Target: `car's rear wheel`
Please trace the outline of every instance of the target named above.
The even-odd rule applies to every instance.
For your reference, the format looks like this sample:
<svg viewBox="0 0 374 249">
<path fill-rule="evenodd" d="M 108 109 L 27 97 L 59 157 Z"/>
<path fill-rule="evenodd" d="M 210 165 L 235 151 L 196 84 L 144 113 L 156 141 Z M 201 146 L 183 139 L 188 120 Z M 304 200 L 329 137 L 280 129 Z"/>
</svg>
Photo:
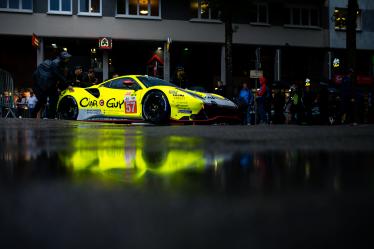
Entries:
<svg viewBox="0 0 374 249">
<path fill-rule="evenodd" d="M 165 94 L 160 91 L 150 91 L 144 98 L 142 110 L 142 112 L 144 120 L 151 123 L 160 125 L 161 124 L 168 124 L 168 123 L 170 119 L 170 106 L 167 98 Z"/>
<path fill-rule="evenodd" d="M 71 120 L 75 120 L 77 119 L 79 110 L 78 107 L 76 100 L 71 96 L 66 96 L 59 102 L 58 109 L 58 116 L 60 119 Z"/>
</svg>

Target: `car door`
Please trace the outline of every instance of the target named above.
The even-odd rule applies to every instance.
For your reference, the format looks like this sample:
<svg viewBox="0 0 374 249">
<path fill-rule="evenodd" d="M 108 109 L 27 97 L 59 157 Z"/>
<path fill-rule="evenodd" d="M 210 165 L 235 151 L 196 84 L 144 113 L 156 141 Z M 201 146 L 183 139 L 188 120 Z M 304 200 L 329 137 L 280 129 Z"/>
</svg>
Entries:
<svg viewBox="0 0 374 249">
<path fill-rule="evenodd" d="M 135 119 L 141 118 L 141 112 L 139 103 L 141 98 L 137 95 L 137 91 L 141 89 L 140 85 L 133 79 L 129 77 L 125 77 L 123 78 L 115 79 L 105 84 L 102 93 L 103 101 L 99 102 L 103 105 L 103 112 L 105 116 L 122 117 L 124 118 Z"/>
</svg>

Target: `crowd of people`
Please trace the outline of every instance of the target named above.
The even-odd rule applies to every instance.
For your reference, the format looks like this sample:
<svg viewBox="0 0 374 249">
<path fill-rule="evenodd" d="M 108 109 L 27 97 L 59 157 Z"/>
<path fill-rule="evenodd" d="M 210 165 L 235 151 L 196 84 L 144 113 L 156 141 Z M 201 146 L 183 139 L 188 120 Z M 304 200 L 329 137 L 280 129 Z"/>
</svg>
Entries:
<svg viewBox="0 0 374 249">
<path fill-rule="evenodd" d="M 38 117 L 52 118 L 56 118 L 56 110 L 58 98 L 61 91 L 67 89 L 73 92 L 73 87 L 88 87 L 98 83 L 98 79 L 96 76 L 93 68 L 89 68 L 87 72 L 84 72 L 82 66 L 75 66 L 73 73 L 69 70 L 68 65 L 71 55 L 67 52 L 63 51 L 53 60 L 48 59 L 44 61 L 38 66 L 33 75 L 33 85 L 31 89 L 23 89 L 19 94 L 17 90 L 12 93 L 7 91 L 1 96 L 2 108 L 9 109 L 9 107 L 16 117 L 30 117 L 34 118 Z M 39 112 L 43 109 L 43 113 Z"/>
<path fill-rule="evenodd" d="M 313 82 L 308 78 L 303 82 L 297 82 L 288 88 L 274 84 L 269 84 L 267 79 L 263 76 L 258 79 L 259 89 L 253 89 L 249 82 L 243 82 L 237 96 L 232 99 L 237 103 L 242 114 L 242 125 L 268 124 L 354 124 L 374 121 L 373 100 L 373 88 L 363 90 L 358 88 L 353 81 L 353 71 L 349 70 L 339 86 Z M 58 98 L 60 91 L 65 90 L 74 91 L 73 87 L 87 87 L 97 84 L 98 80 L 92 67 L 85 73 L 82 66 L 76 66 L 72 74 L 66 65 L 72 56 L 66 52 L 62 52 L 53 60 L 46 60 L 38 66 L 33 76 L 34 82 L 32 89 L 23 89 L 19 94 L 17 90 L 13 93 L 5 92 L 1 95 L 2 106 L 15 109 L 15 117 L 34 117 L 40 116 L 40 110 L 48 104 L 47 111 L 42 116 L 48 118 L 55 118 Z M 213 91 L 217 94 L 225 96 L 226 90 L 223 82 L 219 81 Z M 117 73 L 113 73 L 112 78 L 118 77 Z"/>
<path fill-rule="evenodd" d="M 31 113 L 31 117 L 36 118 L 42 107 L 48 103 L 48 110 L 45 114 L 46 118 L 56 118 L 56 110 L 58 98 L 60 92 L 67 89 L 74 92 L 73 87 L 83 87 L 83 88 L 98 84 L 98 79 L 96 76 L 93 68 L 89 68 L 87 72 L 84 72 L 82 66 L 76 66 L 73 73 L 71 73 L 67 65 L 71 57 L 71 55 L 63 50 L 53 61 L 48 59 L 39 65 L 34 73 L 34 82 L 33 89 L 38 100 L 35 107 Z"/>
<path fill-rule="evenodd" d="M 1 97 L 1 105 L 3 109 L 1 112 L 4 115 L 6 115 L 6 109 L 11 107 L 14 111 L 14 116 L 17 117 L 30 117 L 31 113 L 34 109 L 36 105 L 37 101 L 37 99 L 32 89 L 30 88 L 24 88 L 26 89 L 21 89 L 21 91 L 16 90 L 12 93 L 8 92 L 10 91 L 5 91 Z"/>
<path fill-rule="evenodd" d="M 89 68 L 87 72 L 84 72 L 82 66 L 79 65 L 75 67 L 73 74 L 70 74 L 70 72 L 66 66 L 65 71 L 65 75 L 66 79 L 70 84 L 71 86 L 76 87 L 83 87 L 83 88 L 91 86 L 99 83 L 93 68 Z"/>
<path fill-rule="evenodd" d="M 237 103 L 242 113 L 242 125 L 262 124 L 266 124 L 270 121 L 269 114 L 269 105 L 271 97 L 271 92 L 267 84 L 267 79 L 262 76 L 259 80 L 260 87 L 254 91 L 250 88 L 249 83 L 245 82 L 242 83 L 242 88 L 240 89 L 238 97 L 234 99 Z"/>
<path fill-rule="evenodd" d="M 274 84 L 268 85 L 265 76 L 259 79 L 260 85 L 260 89 L 251 89 L 248 82 L 244 82 L 238 96 L 234 98 L 240 109 L 242 114 L 242 122 L 244 125 L 263 124 L 299 124 L 304 125 L 347 124 L 370 123 L 374 121 L 373 92 L 373 87 L 359 87 L 353 83 L 352 77 L 353 71 L 349 70 L 342 80 L 340 85 L 317 82 L 312 82 L 308 78 L 303 82 L 297 82 L 293 84 L 288 88 Z"/>
</svg>

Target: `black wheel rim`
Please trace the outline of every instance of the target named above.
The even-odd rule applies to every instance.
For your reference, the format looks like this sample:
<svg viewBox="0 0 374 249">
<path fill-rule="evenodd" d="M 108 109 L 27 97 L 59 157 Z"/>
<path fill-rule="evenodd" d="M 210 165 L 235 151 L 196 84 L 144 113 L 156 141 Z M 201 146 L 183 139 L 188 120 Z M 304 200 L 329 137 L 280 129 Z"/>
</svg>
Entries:
<svg viewBox="0 0 374 249">
<path fill-rule="evenodd" d="M 149 121 L 158 123 L 163 121 L 166 117 L 167 113 L 167 101 L 163 95 L 159 93 L 153 93 L 149 95 L 148 95 L 145 102 L 143 106 L 143 110 L 145 118 L 145 119 Z"/>
<path fill-rule="evenodd" d="M 76 102 L 73 98 L 63 98 L 65 99 L 61 100 L 59 107 L 59 115 L 60 119 L 75 120 L 77 119 L 78 113 L 78 108 Z"/>
</svg>

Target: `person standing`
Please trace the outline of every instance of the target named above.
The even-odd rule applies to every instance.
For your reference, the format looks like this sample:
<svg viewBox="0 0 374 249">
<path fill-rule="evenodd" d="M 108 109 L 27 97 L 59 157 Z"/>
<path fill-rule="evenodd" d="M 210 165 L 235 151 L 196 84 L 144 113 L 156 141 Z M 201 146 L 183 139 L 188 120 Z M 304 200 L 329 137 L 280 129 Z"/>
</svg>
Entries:
<svg viewBox="0 0 374 249">
<path fill-rule="evenodd" d="M 341 98 L 342 102 L 341 113 L 342 113 L 341 122 L 343 124 L 349 122 L 355 123 L 355 112 L 354 114 L 355 108 L 355 96 L 354 89 L 352 81 L 353 74 L 353 70 L 349 69 L 346 75 L 343 77 L 340 89 Z"/>
<path fill-rule="evenodd" d="M 368 122 L 370 123 L 374 123 L 374 87 L 373 85 L 369 91 L 368 96 Z"/>
<path fill-rule="evenodd" d="M 222 81 L 218 80 L 213 92 L 218 95 L 223 96 L 225 95 L 225 89 Z"/>
<path fill-rule="evenodd" d="M 71 56 L 70 54 L 64 51 L 59 54 L 54 60 L 47 59 L 39 65 L 33 75 L 34 83 L 32 88 L 35 95 L 38 100 L 30 116 L 36 118 L 38 113 L 42 107 L 46 105 L 48 98 L 49 102 L 49 111 L 47 114 L 47 118 L 55 118 L 56 114 L 56 110 L 58 97 L 58 89 L 63 90 L 67 88 L 72 89 L 66 82 L 66 78 L 64 76 L 64 69 Z"/>
<path fill-rule="evenodd" d="M 248 84 L 247 83 L 243 83 L 242 86 L 242 88 L 239 93 L 239 101 L 241 108 L 243 112 L 243 124 L 246 125 L 251 125 L 251 112 L 253 105 L 254 101 L 254 97 L 252 92 L 251 89 L 248 88 Z"/>
<path fill-rule="evenodd" d="M 113 73 L 111 79 L 112 79 L 116 78 L 120 76 L 118 73 L 114 72 Z"/>
<path fill-rule="evenodd" d="M 74 72 L 72 83 L 74 87 L 85 87 L 85 82 L 86 84 L 87 76 L 86 78 L 83 72 L 83 67 L 81 66 L 76 66 Z"/>
<path fill-rule="evenodd" d="M 305 81 L 305 83 L 302 94 L 301 99 L 302 103 L 303 103 L 302 107 L 303 107 L 302 117 L 300 117 L 301 120 L 307 124 L 312 124 L 313 118 L 312 114 L 312 110 L 314 102 L 314 97 L 311 90 L 311 85 L 310 80 L 308 77 Z"/>
<path fill-rule="evenodd" d="M 28 90 L 30 91 L 30 96 L 27 102 L 27 104 L 29 111 L 30 115 L 30 117 L 33 112 L 37 102 L 38 101 L 33 91 L 31 90 L 33 89 Z"/>
<path fill-rule="evenodd" d="M 285 106 L 286 122 L 286 124 L 294 124 L 299 123 L 299 112 L 300 101 L 299 92 L 298 88 L 296 84 L 293 84 L 290 88 L 289 92 L 289 96 L 287 102 Z"/>
<path fill-rule="evenodd" d="M 96 76 L 93 68 L 90 68 L 87 73 L 87 76 L 85 80 L 85 83 L 87 83 L 87 86 L 86 87 L 92 86 L 98 84 L 98 78 Z"/>
<path fill-rule="evenodd" d="M 281 90 L 278 86 L 278 88 L 275 88 L 274 93 L 275 91 L 273 102 L 272 101 L 274 108 L 274 114 L 273 123 L 276 124 L 282 124 L 285 122 L 284 109 L 286 103 L 285 102 L 285 97 L 284 92 L 283 94 Z"/>
<path fill-rule="evenodd" d="M 263 76 L 261 76 L 259 80 L 260 82 L 260 88 L 257 92 L 257 100 L 256 98 L 257 104 L 257 108 L 259 119 L 259 123 L 267 123 L 266 113 L 265 106 L 266 97 L 268 93 L 267 85 L 266 87 L 267 82 L 266 78 Z"/>
</svg>

